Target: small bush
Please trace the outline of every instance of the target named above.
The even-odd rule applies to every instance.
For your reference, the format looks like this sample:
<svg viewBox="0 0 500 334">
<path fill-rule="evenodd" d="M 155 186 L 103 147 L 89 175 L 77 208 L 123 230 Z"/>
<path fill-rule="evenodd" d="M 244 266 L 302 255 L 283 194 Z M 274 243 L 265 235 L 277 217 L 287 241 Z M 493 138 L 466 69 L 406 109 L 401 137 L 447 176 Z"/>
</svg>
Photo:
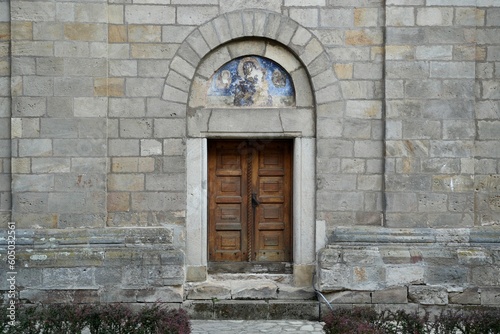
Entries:
<svg viewBox="0 0 500 334">
<path fill-rule="evenodd" d="M 500 308 L 482 308 L 471 311 L 460 310 L 448 310 L 441 312 L 437 317 L 432 317 L 427 312 L 421 315 L 417 313 L 411 313 L 401 310 L 393 312 L 387 310 L 377 314 L 373 309 L 367 308 L 354 308 L 349 310 L 343 309 L 336 310 L 327 314 L 323 320 L 325 323 L 324 329 L 327 334 L 443 334 L 500 334 Z"/>
<path fill-rule="evenodd" d="M 377 319 L 378 315 L 375 311 L 369 308 L 355 308 L 353 309 L 340 309 L 326 315 L 323 320 L 325 324 L 324 328 L 326 333 L 331 334 L 379 334 L 383 333 L 378 326 Z"/>
<path fill-rule="evenodd" d="M 81 305 L 71 305 L 67 304 L 61 305 L 54 304 L 46 306 L 21 306 L 16 309 L 16 322 L 14 327 L 9 325 L 10 320 L 4 314 L 0 318 L 0 333 L 5 334 L 79 334 L 86 328 L 93 334 L 190 334 L 190 325 L 187 313 L 183 310 L 169 310 L 159 305 L 147 306 L 135 313 L 123 304 Z"/>
</svg>

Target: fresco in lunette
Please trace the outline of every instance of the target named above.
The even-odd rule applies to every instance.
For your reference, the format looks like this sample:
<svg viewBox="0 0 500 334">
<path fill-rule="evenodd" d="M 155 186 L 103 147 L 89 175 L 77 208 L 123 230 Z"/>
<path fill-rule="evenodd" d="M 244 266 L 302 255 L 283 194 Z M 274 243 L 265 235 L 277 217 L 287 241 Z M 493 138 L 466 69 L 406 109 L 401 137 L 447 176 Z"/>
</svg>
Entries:
<svg viewBox="0 0 500 334">
<path fill-rule="evenodd" d="M 227 63 L 214 73 L 210 81 L 210 86 L 207 93 L 207 102 L 209 106 L 214 107 L 285 107 L 294 106 L 295 102 L 295 94 L 292 80 L 289 74 L 280 65 L 269 59 L 263 57 L 253 56 L 248 56 L 235 59 Z"/>
</svg>

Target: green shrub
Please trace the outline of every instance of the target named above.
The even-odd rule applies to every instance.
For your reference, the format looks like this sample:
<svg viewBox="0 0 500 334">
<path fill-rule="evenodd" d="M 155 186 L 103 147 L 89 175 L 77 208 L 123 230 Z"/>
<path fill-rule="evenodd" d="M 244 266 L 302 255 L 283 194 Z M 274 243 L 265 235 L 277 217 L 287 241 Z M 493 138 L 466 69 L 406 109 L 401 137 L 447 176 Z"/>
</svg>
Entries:
<svg viewBox="0 0 500 334">
<path fill-rule="evenodd" d="M 183 310 L 169 310 L 158 304 L 147 306 L 135 313 L 127 306 L 122 304 L 84 305 L 53 304 L 46 306 L 21 306 L 16 308 L 16 325 L 11 327 L 5 311 L 0 318 L 0 333 L 5 334 L 81 334 L 84 328 L 88 328 L 91 334 L 190 334 L 190 325 L 187 313 Z"/>
<path fill-rule="evenodd" d="M 378 314 L 372 309 L 368 308 L 355 308 L 351 309 L 341 309 L 335 310 L 327 314 L 323 320 L 325 323 L 324 329 L 327 334 L 439 334 L 500 334 L 500 308 L 480 308 L 472 310 L 448 310 L 442 311 L 439 315 L 432 317 L 426 312 L 420 315 L 415 312 L 408 312 L 404 310 L 399 310 L 394 312 L 386 310 Z"/>
</svg>

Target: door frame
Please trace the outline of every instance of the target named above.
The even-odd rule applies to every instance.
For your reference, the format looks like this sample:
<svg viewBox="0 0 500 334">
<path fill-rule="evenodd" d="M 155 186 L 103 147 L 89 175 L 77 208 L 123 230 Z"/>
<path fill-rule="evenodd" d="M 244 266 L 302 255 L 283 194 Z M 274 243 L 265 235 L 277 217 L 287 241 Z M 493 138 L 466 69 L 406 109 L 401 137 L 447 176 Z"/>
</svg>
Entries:
<svg viewBox="0 0 500 334">
<path fill-rule="evenodd" d="M 293 205 L 292 220 L 293 266 L 294 284 L 298 286 L 308 286 L 312 281 L 312 275 L 315 269 L 316 239 L 315 200 L 315 147 L 316 139 L 312 137 L 301 137 L 299 133 L 286 135 L 277 133 L 247 133 L 236 132 L 238 133 L 225 133 L 225 136 L 213 136 L 212 138 L 228 139 L 233 138 L 272 138 L 293 139 L 293 168 L 292 185 L 293 193 L 292 197 Z M 208 215 L 207 187 L 208 183 L 208 152 L 207 140 L 210 136 L 194 138 L 187 138 L 186 145 L 187 173 L 186 224 L 186 280 L 190 282 L 207 280 L 208 275 Z"/>
</svg>

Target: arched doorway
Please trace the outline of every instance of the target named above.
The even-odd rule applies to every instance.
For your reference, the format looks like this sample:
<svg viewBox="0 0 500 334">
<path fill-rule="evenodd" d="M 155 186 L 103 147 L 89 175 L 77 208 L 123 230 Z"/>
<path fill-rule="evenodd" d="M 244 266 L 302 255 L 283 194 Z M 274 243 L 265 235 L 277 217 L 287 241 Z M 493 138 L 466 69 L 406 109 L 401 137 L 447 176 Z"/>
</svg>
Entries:
<svg viewBox="0 0 500 334">
<path fill-rule="evenodd" d="M 340 89 L 327 54 L 319 42 L 311 33 L 289 18 L 273 13 L 250 10 L 221 16 L 193 31 L 187 38 L 172 61 L 162 97 L 179 110 L 185 107 L 187 128 L 186 150 L 187 172 L 186 227 L 186 281 L 204 281 L 207 277 L 208 255 L 208 217 L 209 213 L 208 194 L 208 145 L 213 140 L 225 140 L 242 139 L 260 140 L 269 139 L 278 140 L 285 139 L 292 143 L 291 184 L 293 205 L 292 212 L 292 260 L 294 284 L 298 286 L 310 286 L 316 258 L 315 192 L 316 104 L 341 100 Z M 268 58 L 284 68 L 290 75 L 296 88 L 295 106 L 263 106 L 249 110 L 240 106 L 216 106 L 208 104 L 207 91 L 211 76 L 225 64 L 235 59 L 247 56 Z M 174 81 L 179 75 L 190 78 L 189 82 Z M 200 59 L 194 60 L 192 50 L 198 55 Z M 317 93 L 313 96 L 312 83 Z"/>
</svg>

